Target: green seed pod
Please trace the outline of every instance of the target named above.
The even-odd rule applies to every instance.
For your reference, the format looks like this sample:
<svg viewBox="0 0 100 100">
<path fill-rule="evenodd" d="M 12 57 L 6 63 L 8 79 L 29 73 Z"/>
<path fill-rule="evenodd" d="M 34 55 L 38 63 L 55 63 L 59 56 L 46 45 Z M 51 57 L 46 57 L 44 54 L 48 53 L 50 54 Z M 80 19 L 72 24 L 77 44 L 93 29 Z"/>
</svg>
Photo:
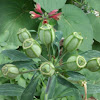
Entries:
<svg viewBox="0 0 100 100">
<path fill-rule="evenodd" d="M 45 62 L 41 64 L 40 69 L 40 70 L 43 75 L 52 76 L 54 74 L 55 70 L 55 69 L 54 65 L 50 62 Z"/>
<path fill-rule="evenodd" d="M 52 26 L 48 24 L 46 24 L 42 25 L 40 28 L 39 26 L 38 33 L 39 37 L 41 42 L 46 45 L 47 45 L 53 42 L 55 38 L 55 32 Z"/>
<path fill-rule="evenodd" d="M 17 77 L 18 73 L 19 75 L 19 70 L 18 69 L 15 65 L 11 64 L 7 64 L 2 67 L 2 72 L 5 77 L 8 78 L 15 79 L 13 78 Z"/>
<path fill-rule="evenodd" d="M 19 40 L 22 44 L 24 41 L 25 40 L 31 38 L 31 35 L 29 31 L 25 28 L 21 29 L 20 29 L 17 34 Z"/>
<path fill-rule="evenodd" d="M 86 66 L 86 61 L 83 56 L 77 55 L 79 56 L 73 56 L 69 57 L 66 63 L 66 66 L 64 66 L 64 69 L 68 69 L 70 71 L 76 71 L 80 70 Z"/>
<path fill-rule="evenodd" d="M 41 48 L 40 44 L 35 40 L 31 38 L 30 39 L 26 39 L 23 43 L 23 48 L 27 56 L 31 57 L 29 58 L 39 57 L 41 54 L 42 49 Z"/>
<path fill-rule="evenodd" d="M 64 39 L 64 44 L 63 45 L 65 49 L 69 52 L 70 52 L 78 48 L 82 42 L 83 38 L 80 33 L 76 32 L 73 32 L 73 33 Z"/>
<path fill-rule="evenodd" d="M 87 64 L 86 68 L 93 72 L 94 72 L 100 69 L 100 57 L 96 58 L 93 58 L 88 61 Z"/>
</svg>

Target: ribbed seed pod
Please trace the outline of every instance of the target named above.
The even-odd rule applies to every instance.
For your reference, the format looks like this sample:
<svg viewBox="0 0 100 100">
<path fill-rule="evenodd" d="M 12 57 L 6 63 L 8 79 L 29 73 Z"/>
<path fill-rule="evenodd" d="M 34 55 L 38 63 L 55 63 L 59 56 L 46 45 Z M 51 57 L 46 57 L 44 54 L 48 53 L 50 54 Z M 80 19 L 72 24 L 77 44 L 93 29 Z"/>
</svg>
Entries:
<svg viewBox="0 0 100 100">
<path fill-rule="evenodd" d="M 66 50 L 66 51 L 70 52 L 78 48 L 82 42 L 83 38 L 79 32 L 73 32 L 73 33 L 64 39 L 64 41 L 63 45 Z"/>
<path fill-rule="evenodd" d="M 19 75 L 19 70 L 18 69 L 15 65 L 11 64 L 7 64 L 2 67 L 2 72 L 5 77 L 8 78 L 15 79 L 13 78 L 17 77 L 18 73 Z"/>
<path fill-rule="evenodd" d="M 73 56 L 69 57 L 66 63 L 66 66 L 64 66 L 64 69 L 66 69 L 70 71 L 76 71 L 80 70 L 86 66 L 86 61 L 83 56 L 77 55 L 79 56 Z"/>
<path fill-rule="evenodd" d="M 25 28 L 21 29 L 20 29 L 17 34 L 19 40 L 22 44 L 24 41 L 25 40 L 31 38 L 31 35 L 29 31 Z"/>
<path fill-rule="evenodd" d="M 30 39 L 26 39 L 23 43 L 23 48 L 27 56 L 31 57 L 29 58 L 39 57 L 41 54 L 42 49 L 41 48 L 40 44 L 35 40 L 31 38 Z"/>
<path fill-rule="evenodd" d="M 88 61 L 87 64 L 86 68 L 93 72 L 94 72 L 100 69 L 100 57 L 96 58 L 93 58 Z"/>
<path fill-rule="evenodd" d="M 40 28 L 39 26 L 38 33 L 39 37 L 41 42 L 46 45 L 47 45 L 53 42 L 55 38 L 55 32 L 52 26 L 48 24 L 43 24 Z"/>
<path fill-rule="evenodd" d="M 41 64 L 40 69 L 40 70 L 43 75 L 52 76 L 54 74 L 55 70 L 55 69 L 54 65 L 50 62 L 45 62 Z"/>
</svg>

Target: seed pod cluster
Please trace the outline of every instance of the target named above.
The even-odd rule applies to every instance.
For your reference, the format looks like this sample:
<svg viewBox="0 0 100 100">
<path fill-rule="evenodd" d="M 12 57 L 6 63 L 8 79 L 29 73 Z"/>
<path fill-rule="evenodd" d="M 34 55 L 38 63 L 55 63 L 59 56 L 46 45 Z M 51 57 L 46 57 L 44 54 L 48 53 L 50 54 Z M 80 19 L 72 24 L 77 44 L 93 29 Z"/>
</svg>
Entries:
<svg viewBox="0 0 100 100">
<path fill-rule="evenodd" d="M 24 29 L 20 29 L 18 33 L 17 33 L 19 40 L 19 41 L 23 43 L 23 45 L 22 45 L 25 52 L 27 56 L 31 58 L 38 57 L 41 55 L 41 51 L 42 51 L 40 44 L 35 40 L 32 38 L 30 33 L 25 27 Z"/>
</svg>

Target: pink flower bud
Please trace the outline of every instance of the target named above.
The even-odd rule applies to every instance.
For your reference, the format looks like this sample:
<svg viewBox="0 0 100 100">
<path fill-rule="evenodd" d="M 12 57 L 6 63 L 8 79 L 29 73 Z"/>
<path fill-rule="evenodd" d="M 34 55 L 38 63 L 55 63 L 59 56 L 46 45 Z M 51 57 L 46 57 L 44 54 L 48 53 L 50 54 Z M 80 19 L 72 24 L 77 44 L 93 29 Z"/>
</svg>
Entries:
<svg viewBox="0 0 100 100">
<path fill-rule="evenodd" d="M 39 14 L 43 14 L 42 9 L 41 11 L 41 6 L 38 4 L 36 4 L 35 7 L 35 11 L 41 13 Z"/>
<path fill-rule="evenodd" d="M 51 18 L 52 18 L 56 20 L 59 20 L 59 18 L 61 14 L 62 13 L 57 13 L 59 14 L 56 14 L 48 17 Z"/>
<path fill-rule="evenodd" d="M 33 11 L 28 12 L 30 13 L 33 19 L 37 18 L 42 17 L 41 15 L 37 14 Z"/>
<path fill-rule="evenodd" d="M 47 14 L 50 15 L 57 14 L 55 13 L 59 10 L 56 9 Z"/>
</svg>

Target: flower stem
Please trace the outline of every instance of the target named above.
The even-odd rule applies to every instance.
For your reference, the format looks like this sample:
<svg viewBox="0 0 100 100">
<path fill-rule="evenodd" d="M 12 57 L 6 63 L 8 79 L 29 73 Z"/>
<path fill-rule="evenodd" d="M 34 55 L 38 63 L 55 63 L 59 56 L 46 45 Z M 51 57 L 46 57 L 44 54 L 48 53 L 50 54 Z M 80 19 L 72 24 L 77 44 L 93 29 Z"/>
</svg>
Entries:
<svg viewBox="0 0 100 100">
<path fill-rule="evenodd" d="M 85 99 L 83 100 L 87 100 L 87 82 L 85 81 L 83 81 L 82 84 L 84 88 L 85 92 Z"/>
<path fill-rule="evenodd" d="M 32 70 L 21 72 L 18 74 L 23 74 L 32 72 L 37 71 L 40 69 L 35 69 L 33 70 Z"/>
<path fill-rule="evenodd" d="M 66 52 L 67 54 L 66 49 L 60 57 L 55 64 L 55 67 L 59 62 L 66 54 Z"/>
</svg>

